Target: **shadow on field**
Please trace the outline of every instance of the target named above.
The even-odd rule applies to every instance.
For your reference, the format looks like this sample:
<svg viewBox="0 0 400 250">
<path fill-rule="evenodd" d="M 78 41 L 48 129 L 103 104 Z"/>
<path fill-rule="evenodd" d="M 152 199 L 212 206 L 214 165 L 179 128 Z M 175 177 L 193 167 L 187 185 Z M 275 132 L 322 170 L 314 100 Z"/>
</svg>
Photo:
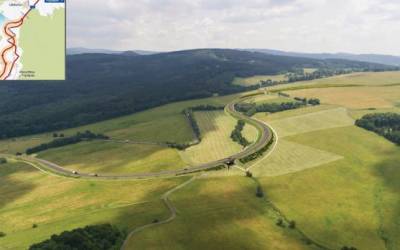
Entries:
<svg viewBox="0 0 400 250">
<path fill-rule="evenodd" d="M 132 249 L 249 249 L 298 249 L 305 244 L 295 232 L 286 228 L 284 229 L 275 225 L 275 220 L 264 200 L 256 197 L 256 186 L 250 178 L 241 177 L 233 178 L 218 178 L 197 180 L 185 188 L 172 195 L 171 200 L 178 212 L 177 218 L 168 224 L 155 226 L 138 233 L 132 237 L 130 241 Z"/>
<path fill-rule="evenodd" d="M 204 138 L 207 134 L 211 132 L 218 131 L 218 128 L 217 119 L 224 116 L 225 115 L 224 111 L 196 111 L 195 113 L 194 111 L 195 118 L 200 128 L 201 132 L 201 137 Z"/>
<path fill-rule="evenodd" d="M 383 187 L 389 190 L 377 190 L 376 197 L 377 201 L 377 209 L 380 219 L 381 226 L 379 230 L 379 235 L 385 243 L 387 249 L 399 249 L 400 243 L 400 224 L 399 222 L 400 214 L 400 153 L 400 146 L 396 156 L 391 159 L 387 160 L 376 165 L 375 170 L 375 174 L 383 180 Z M 391 155 L 396 155 L 396 153 L 391 152 Z"/>
<path fill-rule="evenodd" d="M 28 181 L 26 183 L 22 180 L 18 179 L 17 175 L 22 176 L 27 173 L 32 173 L 38 170 L 22 163 L 9 163 L 0 165 L 0 209 L 4 207 L 8 204 L 14 201 L 28 193 L 32 191 L 36 186 Z"/>
</svg>

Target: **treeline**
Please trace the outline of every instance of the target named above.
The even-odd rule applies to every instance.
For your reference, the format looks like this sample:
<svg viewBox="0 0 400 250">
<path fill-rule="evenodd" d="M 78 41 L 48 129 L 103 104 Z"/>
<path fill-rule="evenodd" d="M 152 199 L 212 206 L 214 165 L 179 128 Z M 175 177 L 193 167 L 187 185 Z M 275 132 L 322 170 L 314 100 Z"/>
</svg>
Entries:
<svg viewBox="0 0 400 250">
<path fill-rule="evenodd" d="M 297 98 L 296 101 L 291 102 L 273 103 L 267 103 L 259 105 L 257 105 L 254 103 L 239 103 L 235 105 L 235 109 L 240 112 L 246 114 L 244 115 L 251 116 L 255 114 L 255 113 L 262 112 L 274 113 L 283 111 L 288 110 L 296 109 L 307 106 L 308 105 L 319 105 L 321 100 L 314 98 L 308 100 L 304 98 Z"/>
<path fill-rule="evenodd" d="M 325 78 L 334 76 L 347 74 L 359 72 L 380 72 L 384 69 L 376 68 L 371 68 L 365 67 L 367 68 L 357 68 L 349 69 L 337 68 L 339 69 L 331 68 L 320 68 L 315 71 L 310 73 L 304 72 L 304 69 L 293 69 L 291 72 L 285 73 L 287 80 L 276 81 L 270 80 L 272 79 L 259 81 L 262 87 L 268 87 L 277 85 L 282 84 L 287 84 L 302 81 L 307 81 Z M 392 67 L 392 69 L 388 69 L 388 71 L 393 70 L 398 70 Z"/>
<path fill-rule="evenodd" d="M 183 113 L 188 120 L 193 131 L 196 139 L 197 141 L 201 141 L 201 134 L 200 129 L 196 120 L 194 116 L 193 110 L 191 109 L 187 109 L 183 110 Z"/>
<path fill-rule="evenodd" d="M 91 131 L 86 131 L 82 133 L 80 132 L 73 136 L 55 139 L 52 141 L 48 143 L 44 143 L 40 145 L 26 150 L 26 154 L 30 155 L 31 154 L 37 153 L 43 151 L 53 148 L 63 147 L 64 146 L 78 143 L 84 141 L 88 140 L 101 139 L 109 139 L 109 137 L 105 135 L 92 133 Z"/>
<path fill-rule="evenodd" d="M 201 143 L 201 132 L 198 124 L 195 118 L 194 113 L 196 111 L 210 111 L 223 110 L 224 106 L 203 105 L 200 105 L 188 108 L 187 108 L 182 111 L 183 115 L 187 118 L 193 131 L 195 135 L 196 140 Z M 193 145 L 189 143 L 179 144 L 180 143 L 167 142 L 167 145 L 172 148 L 176 148 L 180 150 L 183 150 Z"/>
<path fill-rule="evenodd" d="M 274 142 L 275 139 L 273 133 L 271 139 L 267 144 L 267 145 L 263 147 L 263 148 L 256 152 L 241 159 L 240 160 L 241 163 L 245 164 L 249 162 L 253 161 L 261 156 L 267 151 L 268 151 L 271 146 Z"/>
<path fill-rule="evenodd" d="M 394 67 L 375 64 L 355 62 L 343 60 L 317 60 L 313 59 L 284 57 L 233 50 L 204 49 L 206 50 L 181 51 L 147 56 L 112 55 L 94 54 L 67 56 L 68 81 L 40 81 L 34 84 L 28 81 L 22 81 L 17 84 L 9 82 L 0 85 L 0 138 L 7 138 L 52 131 L 57 131 L 134 113 L 169 103 L 179 101 L 232 94 L 258 88 L 258 86 L 248 88 L 231 84 L 235 77 L 248 77 L 256 75 L 271 75 L 297 68 L 318 68 L 341 69 L 349 68 L 364 69 L 376 68 L 389 70 Z"/>
<path fill-rule="evenodd" d="M 64 232 L 59 235 L 54 235 L 49 239 L 40 243 L 30 246 L 29 250 L 49 250 L 53 249 L 78 250 L 119 250 L 123 243 L 127 234 L 114 227 L 108 224 L 103 225 L 88 226 L 86 227 Z"/>
<path fill-rule="evenodd" d="M 196 106 L 189 108 L 193 111 L 211 111 L 224 110 L 225 107 L 223 106 L 204 105 L 198 105 L 200 106 Z"/>
<path fill-rule="evenodd" d="M 238 120 L 237 124 L 231 134 L 231 138 L 233 141 L 238 143 L 244 147 L 248 146 L 250 143 L 244 136 L 243 138 L 242 132 L 245 125 L 245 122 L 242 120 Z"/>
<path fill-rule="evenodd" d="M 375 114 L 369 114 L 356 121 L 356 125 L 363 128 L 374 132 L 399 145 L 400 145 L 400 114 L 392 113 L 379 113 Z"/>
<path fill-rule="evenodd" d="M 288 83 L 291 83 L 301 81 L 306 81 L 318 79 L 335 76 L 338 75 L 348 74 L 356 72 L 364 71 L 364 69 L 319 69 L 311 73 L 305 73 L 303 69 L 302 71 L 304 72 L 292 74 L 288 74 Z"/>
</svg>

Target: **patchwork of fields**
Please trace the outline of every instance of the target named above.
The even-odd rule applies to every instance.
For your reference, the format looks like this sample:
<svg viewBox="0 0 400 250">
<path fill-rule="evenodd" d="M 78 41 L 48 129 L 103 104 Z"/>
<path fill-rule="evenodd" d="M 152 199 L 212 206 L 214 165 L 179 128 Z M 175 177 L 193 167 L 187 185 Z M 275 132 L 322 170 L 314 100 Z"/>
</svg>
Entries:
<svg viewBox="0 0 400 250">
<path fill-rule="evenodd" d="M 272 90 L 280 88 L 294 97 L 321 98 L 322 105 L 270 114 L 258 113 L 255 117 L 268 123 L 277 132 L 278 140 L 277 146 L 269 155 L 248 164 L 255 178 L 247 178 L 239 169 L 208 172 L 169 197 L 177 211 L 177 218 L 166 225 L 159 225 L 135 234 L 128 242 L 129 249 L 188 249 L 222 249 L 302 249 L 321 249 L 310 243 L 315 242 L 329 249 L 340 249 L 344 246 L 353 246 L 359 249 L 399 249 L 400 243 L 400 184 L 400 147 L 375 134 L 354 126 L 354 120 L 364 114 L 385 111 L 400 112 L 400 72 L 360 73 L 276 87 Z M 56 233 L 88 225 L 108 222 L 128 231 L 145 224 L 168 218 L 171 214 L 159 198 L 167 191 L 187 181 L 191 177 L 128 181 L 107 181 L 72 179 L 48 175 L 22 163 L 11 162 L 0 165 L 0 231 L 7 235 L 0 238 L 0 249 L 25 249 L 31 244 L 45 239 Z M 182 152 L 162 146 L 99 141 L 85 142 L 42 152 L 38 156 L 71 169 L 94 173 L 123 173 L 146 172 L 182 168 L 189 164 L 198 164 L 220 159 L 240 151 L 242 147 L 231 140 L 230 135 L 237 121 L 222 111 L 194 112 L 202 134 L 202 142 Z M 193 131 L 181 113 L 184 108 L 202 104 L 225 105 L 238 96 L 228 96 L 176 103 L 128 116 L 79 128 L 61 131 L 67 135 L 88 129 L 97 133 L 103 133 L 121 141 L 130 140 L 157 142 L 188 142 L 193 140 Z M 0 142 L 0 152 L 13 154 L 52 139 L 50 133 Z M 274 95 L 255 96 L 251 101 L 257 103 L 287 101 Z M 250 141 L 257 139 L 257 130 L 246 124 L 243 134 Z M 295 222 L 295 228 L 276 225 L 281 218 Z M 257 186 L 263 189 L 264 198 L 255 197 Z"/>
</svg>

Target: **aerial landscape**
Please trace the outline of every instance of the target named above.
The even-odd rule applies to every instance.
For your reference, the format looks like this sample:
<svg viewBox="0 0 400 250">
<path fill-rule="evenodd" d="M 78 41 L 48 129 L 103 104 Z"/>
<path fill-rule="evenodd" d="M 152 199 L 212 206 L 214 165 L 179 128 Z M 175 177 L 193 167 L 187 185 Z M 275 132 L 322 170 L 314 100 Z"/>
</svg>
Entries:
<svg viewBox="0 0 400 250">
<path fill-rule="evenodd" d="M 8 81 L 0 83 L 0 250 L 29 249 L 35 250 L 180 249 L 365 250 L 400 250 L 400 55 L 400 50 L 383 45 L 371 48 L 369 43 L 340 43 L 336 50 L 322 44 L 317 50 L 290 48 L 284 42 L 281 47 L 265 38 L 265 46 L 248 41 L 222 45 L 218 43 L 203 44 L 182 28 L 188 39 L 174 47 L 153 33 L 144 35 L 143 40 L 124 47 L 125 38 L 121 38 L 119 47 L 106 39 L 90 47 L 91 39 L 75 32 L 77 24 L 86 20 L 81 16 L 95 1 L 85 3 L 71 0 L 69 28 L 69 45 L 66 58 L 67 79 L 63 81 Z M 143 20 L 131 23 L 140 23 L 151 29 L 152 21 L 144 22 L 148 12 L 152 20 L 164 16 L 182 23 L 187 18 L 166 7 L 160 8 L 156 0 L 115 6 L 108 2 L 113 15 L 117 13 L 126 14 L 125 8 L 134 7 Z M 243 4 L 242 9 L 275 8 L 284 28 L 288 21 L 284 7 L 301 5 L 306 12 L 310 3 L 320 11 L 330 9 L 330 4 L 322 1 L 301 0 L 282 3 L 251 1 L 255 6 Z M 227 10 L 225 4 L 241 5 L 235 1 L 203 1 L 207 8 L 195 1 L 200 12 L 189 12 L 198 18 L 206 13 L 219 25 L 216 12 L 234 11 L 237 7 Z M 193 3 L 173 0 L 179 10 L 183 12 Z M 107 12 L 98 6 L 96 17 L 87 22 L 94 22 Z M 172 32 L 171 39 L 176 38 L 169 23 L 162 27 Z M 389 7 L 400 6 L 397 2 L 388 1 Z M 240 31 L 243 23 L 231 24 Z M 366 4 L 373 8 L 371 1 L 361 0 Z"/>
</svg>

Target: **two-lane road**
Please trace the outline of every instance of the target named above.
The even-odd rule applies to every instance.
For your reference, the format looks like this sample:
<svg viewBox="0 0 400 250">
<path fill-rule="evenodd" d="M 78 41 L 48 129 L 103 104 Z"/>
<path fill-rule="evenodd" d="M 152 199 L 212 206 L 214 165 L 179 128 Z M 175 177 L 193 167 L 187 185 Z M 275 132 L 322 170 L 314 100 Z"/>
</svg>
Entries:
<svg viewBox="0 0 400 250">
<path fill-rule="evenodd" d="M 235 108 L 236 103 L 244 101 L 250 97 L 242 97 L 228 104 L 225 108 L 225 112 L 237 119 L 243 120 L 247 123 L 256 127 L 259 132 L 259 135 L 256 142 L 247 147 L 242 151 L 232 156 L 215 161 L 200 165 L 177 170 L 171 170 L 152 173 L 144 173 L 122 174 L 118 175 L 110 174 L 99 174 L 83 173 L 70 170 L 51 162 L 45 160 L 27 156 L 13 157 L 15 159 L 32 163 L 43 170 L 56 174 L 69 177 L 80 178 L 113 180 L 140 179 L 144 179 L 160 177 L 178 176 L 211 169 L 225 164 L 228 162 L 241 159 L 259 151 L 265 147 L 273 139 L 273 135 L 268 125 L 260 121 L 244 115 L 236 111 Z"/>
</svg>

